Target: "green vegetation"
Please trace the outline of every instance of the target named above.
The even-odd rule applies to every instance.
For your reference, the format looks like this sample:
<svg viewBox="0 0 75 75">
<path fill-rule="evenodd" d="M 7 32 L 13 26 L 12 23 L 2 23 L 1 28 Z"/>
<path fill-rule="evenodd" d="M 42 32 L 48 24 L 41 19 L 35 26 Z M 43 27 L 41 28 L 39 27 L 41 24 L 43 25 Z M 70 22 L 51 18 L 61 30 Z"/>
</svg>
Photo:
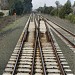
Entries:
<svg viewBox="0 0 75 75">
<path fill-rule="evenodd" d="M 3 17 L 4 13 L 2 12 L 0 12 L 0 17 Z"/>
<path fill-rule="evenodd" d="M 59 5 L 59 1 L 56 1 L 55 3 L 57 7 L 57 16 L 59 12 L 58 11 Z"/>
<path fill-rule="evenodd" d="M 56 9 L 53 9 L 50 14 L 50 15 L 55 16 L 57 15 L 57 13 Z"/>
<path fill-rule="evenodd" d="M 42 13 L 47 14 L 49 14 L 53 16 L 57 16 L 61 18 L 70 20 L 72 23 L 75 23 L 75 14 L 73 13 L 75 13 L 72 8 L 75 7 L 75 1 L 73 6 L 72 7 L 71 2 L 72 1 L 68 0 L 67 1 L 64 5 L 60 5 L 60 3 L 61 2 L 57 1 L 55 3 L 57 7 L 51 7 L 53 6 L 47 7 L 45 3 L 44 7 L 39 7 L 37 10 Z"/>
<path fill-rule="evenodd" d="M 70 22 L 75 23 L 75 15 L 74 14 L 70 14 L 70 15 L 64 17 L 68 20 L 70 20 Z"/>
<path fill-rule="evenodd" d="M 15 0 L 11 1 L 9 0 L 9 5 L 12 1 L 12 3 L 10 7 L 10 14 L 12 14 L 17 13 L 15 14 L 19 15 L 31 12 L 32 8 L 32 0 Z"/>
<path fill-rule="evenodd" d="M 51 12 L 54 8 L 52 6 L 48 7 L 47 7 L 45 3 L 44 7 L 40 7 L 36 10 L 39 12 L 47 14 L 50 14 Z"/>
<path fill-rule="evenodd" d="M 65 16 L 70 14 L 71 13 L 72 13 L 71 3 L 70 0 L 68 0 L 64 6 L 60 9 L 59 14 L 60 19 L 61 18 L 65 18 Z"/>
</svg>

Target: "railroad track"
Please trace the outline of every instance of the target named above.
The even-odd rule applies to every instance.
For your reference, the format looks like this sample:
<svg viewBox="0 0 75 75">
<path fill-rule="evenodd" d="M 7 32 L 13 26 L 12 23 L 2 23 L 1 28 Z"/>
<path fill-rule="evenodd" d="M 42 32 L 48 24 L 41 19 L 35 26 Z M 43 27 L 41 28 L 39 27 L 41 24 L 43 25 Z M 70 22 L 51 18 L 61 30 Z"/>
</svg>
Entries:
<svg viewBox="0 0 75 75">
<path fill-rule="evenodd" d="M 59 38 L 61 38 L 61 40 L 65 42 L 67 46 L 71 47 L 69 48 L 72 49 L 73 52 L 75 52 L 75 34 L 74 34 L 68 30 L 61 26 L 53 22 L 42 16 L 40 17 L 43 18 L 45 22 L 48 26 L 50 28 L 56 33 Z"/>
<path fill-rule="evenodd" d="M 67 29 L 63 27 L 55 22 L 52 21 L 47 18 L 45 18 L 49 21 L 50 21 L 62 29 L 71 35 L 75 37 L 75 34 Z"/>
<path fill-rule="evenodd" d="M 46 26 L 43 20 L 40 21 L 39 19 L 39 24 L 36 20 L 35 16 L 32 18 L 35 20 L 31 21 L 30 18 L 28 19 L 27 24 L 26 24 L 22 34 L 12 54 L 10 60 L 9 58 L 8 64 L 7 64 L 4 72 L 3 75 L 73 75 L 73 74 L 69 66 L 68 65 L 64 56 L 55 39 L 52 33 L 52 32 L 47 25 Z"/>
<path fill-rule="evenodd" d="M 11 56 L 11 58 L 10 58 L 6 67 L 3 75 L 17 75 L 30 74 L 31 73 L 33 58 L 34 51 L 35 49 L 36 39 L 34 38 L 35 36 L 34 37 L 35 31 L 35 27 L 34 22 L 31 22 L 30 18 L 32 17 L 29 17 L 29 18 L 26 25 L 25 26 L 25 27 L 18 42 Z"/>
</svg>

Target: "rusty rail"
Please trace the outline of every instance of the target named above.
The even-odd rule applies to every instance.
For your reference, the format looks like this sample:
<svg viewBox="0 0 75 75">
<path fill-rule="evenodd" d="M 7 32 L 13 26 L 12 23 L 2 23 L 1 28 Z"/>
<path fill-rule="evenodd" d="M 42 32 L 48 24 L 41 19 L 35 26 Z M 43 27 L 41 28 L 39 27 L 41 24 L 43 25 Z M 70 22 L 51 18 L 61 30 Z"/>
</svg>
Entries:
<svg viewBox="0 0 75 75">
<path fill-rule="evenodd" d="M 13 72 L 12 71 L 12 75 L 15 75 L 15 71 L 20 57 L 20 53 L 21 53 L 23 47 L 24 41 L 27 37 L 29 24 L 30 24 L 30 17 L 29 17 L 25 31 L 23 32 L 21 38 L 20 36 L 21 40 L 20 39 L 21 42 L 20 47 L 16 61 Z"/>
<path fill-rule="evenodd" d="M 39 20 L 37 21 L 38 23 L 37 33 L 38 39 L 38 47 L 40 51 L 40 53 L 42 64 L 43 71 L 44 75 L 46 75 L 46 70 L 44 60 L 43 56 L 41 43 L 40 38 L 40 17 L 39 15 Z"/>
<path fill-rule="evenodd" d="M 35 17 L 34 19 L 35 27 L 35 36 L 36 40 L 35 38 L 34 49 L 33 59 L 32 63 L 31 74 L 32 75 L 34 74 L 34 68 L 35 58 L 37 46 L 38 40 L 38 35 L 37 31 L 38 33 L 37 28 Z"/>
<path fill-rule="evenodd" d="M 59 67 L 62 74 L 62 75 L 66 75 L 66 74 L 62 65 L 61 64 L 60 59 L 57 53 L 56 48 L 54 44 L 54 42 L 52 36 L 50 32 L 51 32 L 47 25 L 46 26 L 46 22 L 45 21 L 46 30 L 47 28 L 47 33 L 48 37 L 51 42 L 52 47 L 53 49 L 58 62 Z"/>
<path fill-rule="evenodd" d="M 75 44 L 74 44 L 62 34 L 56 29 L 48 22 L 44 19 L 45 22 L 49 25 L 59 34 L 70 44 L 73 48 L 75 48 Z"/>
<path fill-rule="evenodd" d="M 56 23 L 52 21 L 47 18 L 44 20 L 48 21 L 46 20 L 50 21 L 62 29 L 71 35 L 75 37 L 75 34 L 68 30 Z M 43 19 L 45 18 L 43 17 L 42 15 Z"/>
</svg>

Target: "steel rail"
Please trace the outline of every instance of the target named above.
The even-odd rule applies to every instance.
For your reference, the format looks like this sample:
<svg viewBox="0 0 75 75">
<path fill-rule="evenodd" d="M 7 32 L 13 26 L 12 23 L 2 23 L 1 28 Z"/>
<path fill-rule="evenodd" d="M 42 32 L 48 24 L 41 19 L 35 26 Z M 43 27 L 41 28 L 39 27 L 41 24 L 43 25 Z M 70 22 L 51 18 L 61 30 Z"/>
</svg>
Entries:
<svg viewBox="0 0 75 75">
<path fill-rule="evenodd" d="M 61 64 L 60 59 L 57 53 L 56 48 L 54 44 L 53 38 L 52 37 L 51 32 L 46 23 L 45 21 L 46 31 L 47 29 L 47 35 L 49 39 L 51 42 L 52 47 L 54 51 L 55 56 L 56 56 L 59 67 L 62 74 L 62 75 L 66 75 L 66 74 L 62 65 Z"/>
<path fill-rule="evenodd" d="M 75 48 L 75 44 L 74 44 L 62 34 L 56 29 L 48 22 L 44 19 L 45 22 L 49 25 L 58 33 L 70 44 L 73 48 Z"/>
<path fill-rule="evenodd" d="M 46 69 L 43 56 L 42 49 L 42 47 L 40 39 L 40 27 L 39 23 L 40 25 L 40 21 L 39 19 L 38 30 L 38 37 L 39 35 L 38 40 L 38 45 L 40 52 L 42 64 L 43 70 L 44 75 L 47 75 L 46 70 Z"/>
<path fill-rule="evenodd" d="M 24 41 L 26 38 L 28 33 L 28 29 L 30 22 L 30 16 L 27 23 L 27 26 L 24 32 L 23 33 L 23 37 L 22 35 L 20 47 L 16 61 L 13 72 L 12 71 L 12 75 L 15 75 L 16 68 L 20 57 L 20 53 L 21 53 L 23 47 Z"/>
<path fill-rule="evenodd" d="M 75 37 L 75 34 L 63 27 L 56 23 L 52 21 L 47 18 L 44 18 L 42 15 L 42 18 L 46 20 L 47 22 L 47 20 L 50 21 L 62 29 L 74 37 Z"/>
<path fill-rule="evenodd" d="M 32 75 L 34 74 L 34 70 L 35 58 L 37 46 L 38 36 L 38 32 L 37 34 L 38 31 L 37 30 L 36 21 L 34 17 L 35 29 L 35 36 L 36 40 L 35 38 L 34 49 L 33 59 L 32 63 L 31 74 Z"/>
<path fill-rule="evenodd" d="M 42 50 L 41 41 L 40 43 L 40 38 L 38 36 L 38 44 L 40 51 L 41 58 L 43 70 L 44 75 L 46 75 L 46 70 L 44 60 Z"/>
<path fill-rule="evenodd" d="M 35 45 L 33 57 L 32 68 L 31 75 L 35 74 L 34 73 L 34 67 L 35 59 L 35 55 L 37 47 L 37 43 L 40 51 L 40 53 L 42 64 L 43 71 L 44 75 L 46 75 L 46 71 L 44 61 L 43 57 L 41 44 L 39 34 L 39 27 L 38 29 L 39 23 L 36 22 L 39 22 L 35 19 L 34 18 L 35 27 L 37 27 L 35 29 L 36 33 L 35 31 L 36 36 Z M 38 24 L 38 25 L 37 26 L 37 24 Z"/>
</svg>

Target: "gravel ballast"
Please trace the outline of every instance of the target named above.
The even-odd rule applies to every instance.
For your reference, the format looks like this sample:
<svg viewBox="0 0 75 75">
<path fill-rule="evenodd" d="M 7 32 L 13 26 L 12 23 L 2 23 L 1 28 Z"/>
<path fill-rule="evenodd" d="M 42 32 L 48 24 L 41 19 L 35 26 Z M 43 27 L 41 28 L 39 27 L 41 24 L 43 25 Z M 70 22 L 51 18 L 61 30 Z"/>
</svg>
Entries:
<svg viewBox="0 0 75 75">
<path fill-rule="evenodd" d="M 54 35 L 63 53 L 66 58 L 66 59 L 68 63 L 71 68 L 71 69 L 75 75 L 75 55 L 74 51 L 71 50 L 59 37 L 53 32 Z M 65 28 L 75 34 L 75 24 L 74 24 L 69 21 L 64 19 L 60 19 L 59 17 L 53 16 L 42 14 L 43 16 L 55 23 L 56 23 L 61 26 Z"/>
<path fill-rule="evenodd" d="M 42 15 L 50 20 L 55 23 L 56 23 L 61 26 L 69 30 L 73 33 L 75 34 L 75 24 L 74 24 L 69 21 L 64 19 L 60 19 L 59 17 L 53 16 L 42 14 Z"/>
<path fill-rule="evenodd" d="M 0 31 L 0 75 L 2 75 L 3 72 L 6 66 L 6 64 L 7 64 L 10 57 L 14 49 L 21 34 L 26 23 L 29 16 L 30 15 L 25 15 L 25 16 L 17 20 L 11 24 L 7 26 Z"/>
<path fill-rule="evenodd" d="M 73 73 L 75 72 L 75 61 L 74 58 L 75 60 L 75 55 L 73 51 L 60 39 L 55 33 L 55 32 L 52 31 L 57 42 L 65 57 Z"/>
</svg>

